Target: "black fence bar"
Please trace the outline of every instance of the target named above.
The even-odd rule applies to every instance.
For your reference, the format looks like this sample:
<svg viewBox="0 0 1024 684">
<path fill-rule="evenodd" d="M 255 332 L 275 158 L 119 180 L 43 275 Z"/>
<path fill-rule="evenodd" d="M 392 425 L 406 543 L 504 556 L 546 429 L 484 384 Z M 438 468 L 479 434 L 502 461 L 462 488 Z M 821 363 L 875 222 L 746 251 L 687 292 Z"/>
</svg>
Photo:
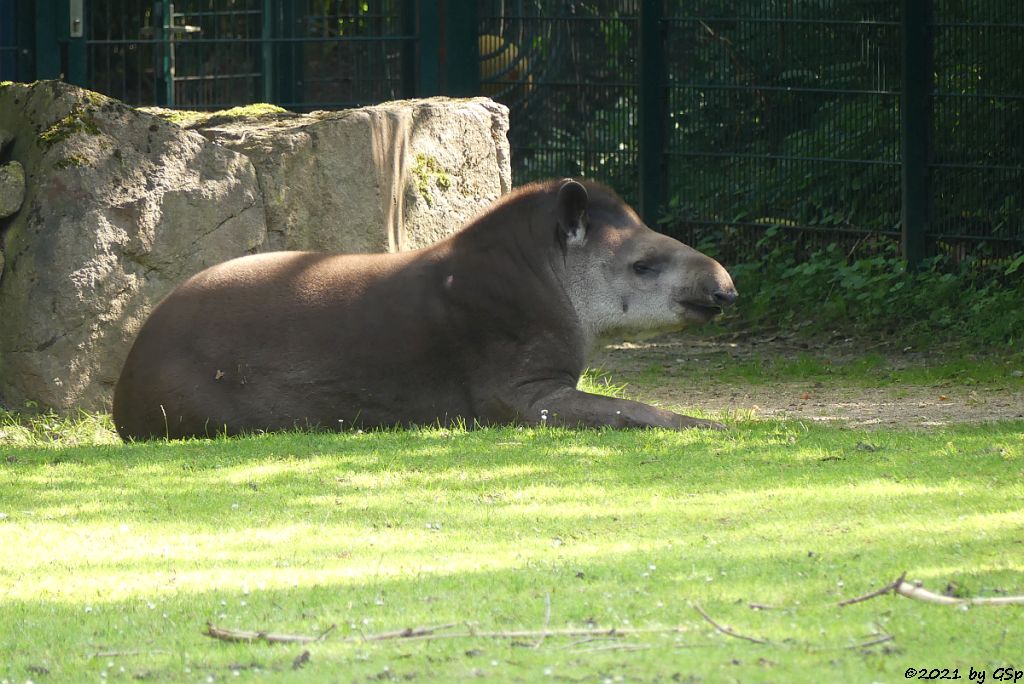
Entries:
<svg viewBox="0 0 1024 684">
<path fill-rule="evenodd" d="M 901 102 L 902 174 L 902 251 L 911 266 L 915 267 L 926 257 L 930 193 L 929 180 L 929 150 L 932 115 L 931 101 L 933 84 L 932 75 L 931 8 L 932 0 L 902 0 L 903 18 L 901 31 L 902 45 L 902 70 L 903 90 Z"/>
<path fill-rule="evenodd" d="M 639 30 L 640 51 L 639 126 L 640 193 L 639 212 L 648 225 L 656 225 L 664 200 L 664 162 L 665 137 L 664 133 L 666 100 L 664 96 L 666 79 L 664 71 L 665 63 L 663 9 L 663 3 L 656 0 L 645 0 L 641 3 Z"/>
</svg>

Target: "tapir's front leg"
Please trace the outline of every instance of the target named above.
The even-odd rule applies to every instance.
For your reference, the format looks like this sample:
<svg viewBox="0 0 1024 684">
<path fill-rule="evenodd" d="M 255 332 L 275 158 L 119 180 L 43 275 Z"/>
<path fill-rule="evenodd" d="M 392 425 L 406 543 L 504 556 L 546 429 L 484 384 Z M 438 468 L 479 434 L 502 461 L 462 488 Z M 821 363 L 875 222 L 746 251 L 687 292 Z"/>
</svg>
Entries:
<svg viewBox="0 0 1024 684">
<path fill-rule="evenodd" d="M 717 422 L 699 419 L 678 414 L 635 401 L 591 394 L 571 388 L 562 388 L 534 401 L 521 419 L 529 425 L 549 424 L 570 427 L 652 428 L 656 427 L 678 430 L 690 428 L 700 428 L 724 430 L 725 426 Z"/>
</svg>

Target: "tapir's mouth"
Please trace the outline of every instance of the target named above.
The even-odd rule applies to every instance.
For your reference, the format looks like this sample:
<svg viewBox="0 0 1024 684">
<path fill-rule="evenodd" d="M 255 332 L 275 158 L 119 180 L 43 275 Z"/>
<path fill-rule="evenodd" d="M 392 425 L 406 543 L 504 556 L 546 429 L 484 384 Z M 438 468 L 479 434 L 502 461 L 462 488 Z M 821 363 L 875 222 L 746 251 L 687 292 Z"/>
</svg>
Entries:
<svg viewBox="0 0 1024 684">
<path fill-rule="evenodd" d="M 693 302 L 681 300 L 677 302 L 690 317 L 699 319 L 703 321 L 709 321 L 717 315 L 723 312 L 719 306 L 710 306 Z"/>
</svg>

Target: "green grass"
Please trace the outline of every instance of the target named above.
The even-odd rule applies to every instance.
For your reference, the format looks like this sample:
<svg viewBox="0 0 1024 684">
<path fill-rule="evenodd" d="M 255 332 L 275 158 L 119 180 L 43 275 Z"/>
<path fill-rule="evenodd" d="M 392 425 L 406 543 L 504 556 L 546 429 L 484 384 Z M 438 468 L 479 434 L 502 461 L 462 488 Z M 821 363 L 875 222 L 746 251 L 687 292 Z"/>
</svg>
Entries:
<svg viewBox="0 0 1024 684">
<path fill-rule="evenodd" d="M 793 422 L 737 421 L 728 433 L 492 429 L 475 431 L 423 430 L 333 435 L 304 433 L 177 443 L 64 445 L 90 434 L 101 443 L 108 420 L 81 418 L 28 439 L 9 416 L 0 450 L 0 680 L 23 681 L 457 681 L 482 676 L 498 681 L 902 681 L 906 668 L 975 668 L 1020 667 L 1022 606 L 950 608 L 888 595 L 841 609 L 836 602 L 883 585 L 904 571 L 930 588 L 970 595 L 1024 594 L 1024 422 L 924 431 L 863 432 Z M 682 631 L 607 640 L 573 638 L 465 639 L 366 642 L 359 636 L 423 625 L 454 623 L 480 630 L 541 629 L 550 602 L 549 627 L 680 627 Z M 324 641 L 309 645 L 228 644 L 202 636 L 207 621 L 229 628 L 315 635 L 337 624 Z M 771 643 L 755 644 L 718 633 L 692 608 L 695 601 L 719 622 Z M 886 643 L 860 648 L 880 633 L 894 637 Z M 292 663 L 306 649 L 311 657 L 300 671 Z"/>
<path fill-rule="evenodd" d="M 748 359 L 736 359 L 724 352 L 703 355 L 699 363 L 682 363 L 672 367 L 672 377 L 707 377 L 709 372 L 717 383 L 750 383 L 820 381 L 840 381 L 845 385 L 859 387 L 882 387 L 898 385 L 938 386 L 952 384 L 967 386 L 983 385 L 998 388 L 1024 389 L 1024 356 L 1006 354 L 989 358 L 949 358 L 937 363 L 924 364 L 915 359 L 902 363 L 878 354 L 870 354 L 850 359 L 832 359 L 819 354 L 800 353 L 790 357 L 770 356 Z M 666 376 L 663 364 L 653 364 L 640 374 L 640 379 L 648 383 L 660 381 Z"/>
</svg>

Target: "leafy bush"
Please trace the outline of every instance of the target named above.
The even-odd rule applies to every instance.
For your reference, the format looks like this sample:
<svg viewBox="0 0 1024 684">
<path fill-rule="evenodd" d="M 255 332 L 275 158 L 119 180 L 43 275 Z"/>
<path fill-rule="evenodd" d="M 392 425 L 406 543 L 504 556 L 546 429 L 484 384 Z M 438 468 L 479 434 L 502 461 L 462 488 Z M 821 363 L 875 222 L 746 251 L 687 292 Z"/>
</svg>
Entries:
<svg viewBox="0 0 1024 684">
<path fill-rule="evenodd" d="M 968 258 L 956 264 L 951 256 L 937 256 L 926 261 L 921 268 L 909 272 L 893 240 L 876 241 L 862 248 L 865 254 L 857 256 L 857 248 L 849 251 L 834 243 L 809 254 L 801 254 L 782 230 L 771 227 L 757 245 L 762 256 L 728 266 L 742 295 L 737 315 L 747 325 L 799 328 L 811 333 L 838 328 L 851 334 L 870 335 L 921 347 L 938 342 L 960 342 L 979 349 L 1019 351 L 1024 335 L 1024 255 L 994 263 Z"/>
</svg>

